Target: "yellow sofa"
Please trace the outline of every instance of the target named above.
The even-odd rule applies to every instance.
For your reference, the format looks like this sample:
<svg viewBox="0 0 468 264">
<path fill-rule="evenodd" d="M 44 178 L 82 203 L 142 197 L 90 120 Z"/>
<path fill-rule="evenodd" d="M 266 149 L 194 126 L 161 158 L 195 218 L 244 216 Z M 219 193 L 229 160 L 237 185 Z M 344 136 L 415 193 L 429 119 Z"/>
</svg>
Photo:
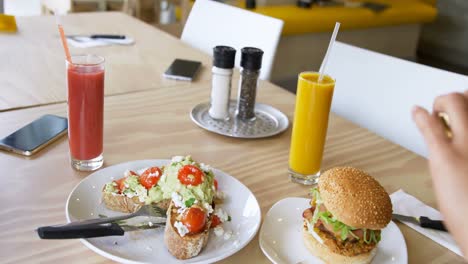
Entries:
<svg viewBox="0 0 468 264">
<path fill-rule="evenodd" d="M 425 23 L 433 21 L 436 17 L 437 11 L 433 6 L 422 1 L 406 0 L 390 0 L 384 1 L 380 1 L 373 1 L 389 4 L 390 6 L 387 10 L 377 13 L 365 8 L 335 7 L 326 7 L 314 6 L 311 8 L 300 8 L 293 5 L 277 6 L 261 6 L 253 10 L 254 12 L 280 19 L 284 21 L 283 35 L 293 35 L 331 31 L 336 21 L 342 22 L 341 30 L 361 29 L 390 26 Z"/>
</svg>

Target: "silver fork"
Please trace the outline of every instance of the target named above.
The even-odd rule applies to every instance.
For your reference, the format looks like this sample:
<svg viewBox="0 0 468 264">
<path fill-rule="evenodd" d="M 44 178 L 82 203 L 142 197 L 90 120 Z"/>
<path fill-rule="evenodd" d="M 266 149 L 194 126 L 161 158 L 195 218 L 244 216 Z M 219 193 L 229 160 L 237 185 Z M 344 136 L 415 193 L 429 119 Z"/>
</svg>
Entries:
<svg viewBox="0 0 468 264">
<path fill-rule="evenodd" d="M 107 217 L 92 219 L 77 221 L 71 222 L 62 226 L 88 225 L 110 223 L 120 221 L 139 216 L 146 216 L 163 218 L 164 222 L 166 217 L 166 211 L 162 208 L 155 205 L 149 204 L 151 205 L 146 205 L 142 206 L 139 210 L 133 213 L 125 215 L 113 217 Z"/>
</svg>

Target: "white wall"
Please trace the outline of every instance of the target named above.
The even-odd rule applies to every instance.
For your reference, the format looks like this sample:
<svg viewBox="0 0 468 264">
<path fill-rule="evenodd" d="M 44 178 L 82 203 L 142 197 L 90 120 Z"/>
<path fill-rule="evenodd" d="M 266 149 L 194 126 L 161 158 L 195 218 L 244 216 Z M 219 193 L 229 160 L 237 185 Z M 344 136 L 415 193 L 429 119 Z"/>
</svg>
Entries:
<svg viewBox="0 0 468 264">
<path fill-rule="evenodd" d="M 40 15 L 41 13 L 41 4 L 40 0 L 3 0 L 4 2 L 4 13 L 6 14 L 18 16 L 29 16 Z"/>
</svg>

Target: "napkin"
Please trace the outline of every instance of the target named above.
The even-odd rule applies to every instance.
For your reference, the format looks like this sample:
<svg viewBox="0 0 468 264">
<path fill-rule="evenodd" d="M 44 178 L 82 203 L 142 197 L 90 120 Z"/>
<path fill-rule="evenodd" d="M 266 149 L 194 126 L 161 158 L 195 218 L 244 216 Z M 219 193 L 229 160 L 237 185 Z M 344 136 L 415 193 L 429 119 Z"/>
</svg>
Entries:
<svg viewBox="0 0 468 264">
<path fill-rule="evenodd" d="M 118 45 L 130 45 L 134 44 L 134 40 L 131 38 L 127 37 L 124 39 L 93 39 L 89 37 L 83 36 L 77 36 L 73 37 L 67 37 L 67 40 L 68 44 L 74 47 L 81 48 L 95 47 L 99 46 Z"/>
<path fill-rule="evenodd" d="M 401 189 L 390 195 L 393 207 L 393 213 L 416 217 L 426 216 L 434 220 L 438 220 L 443 219 L 439 211 L 425 204 L 416 198 L 406 193 Z M 456 243 L 448 232 L 439 231 L 431 229 L 421 227 L 417 225 L 411 223 L 405 222 L 401 222 L 403 223 L 420 233 L 457 254 L 463 256 L 459 248 Z"/>
</svg>

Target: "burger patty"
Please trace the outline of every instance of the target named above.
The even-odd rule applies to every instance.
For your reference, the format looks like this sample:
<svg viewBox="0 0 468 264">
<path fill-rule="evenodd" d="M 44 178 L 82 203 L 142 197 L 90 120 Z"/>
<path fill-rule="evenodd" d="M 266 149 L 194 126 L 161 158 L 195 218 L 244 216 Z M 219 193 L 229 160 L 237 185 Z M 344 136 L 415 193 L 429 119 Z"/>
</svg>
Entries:
<svg viewBox="0 0 468 264">
<path fill-rule="evenodd" d="M 365 243 L 363 239 L 359 239 L 359 240 L 353 237 L 349 237 L 343 241 L 337 233 L 330 231 L 320 220 L 315 223 L 314 228 L 314 232 L 318 234 L 322 238 L 323 242 L 332 252 L 342 255 L 347 256 L 354 256 L 370 252 L 370 251 L 376 247 L 377 243 L 373 242 L 369 243 L 370 244 Z M 308 221 L 311 221 L 315 207 L 307 208 L 303 213 L 303 217 Z M 354 234 L 363 234 L 363 230 L 361 229 L 353 231 Z M 308 230 L 308 226 L 304 223 L 305 230 Z M 379 231 L 373 231 L 376 232 L 381 232 Z M 362 235 L 360 237 L 362 238 Z"/>
</svg>

